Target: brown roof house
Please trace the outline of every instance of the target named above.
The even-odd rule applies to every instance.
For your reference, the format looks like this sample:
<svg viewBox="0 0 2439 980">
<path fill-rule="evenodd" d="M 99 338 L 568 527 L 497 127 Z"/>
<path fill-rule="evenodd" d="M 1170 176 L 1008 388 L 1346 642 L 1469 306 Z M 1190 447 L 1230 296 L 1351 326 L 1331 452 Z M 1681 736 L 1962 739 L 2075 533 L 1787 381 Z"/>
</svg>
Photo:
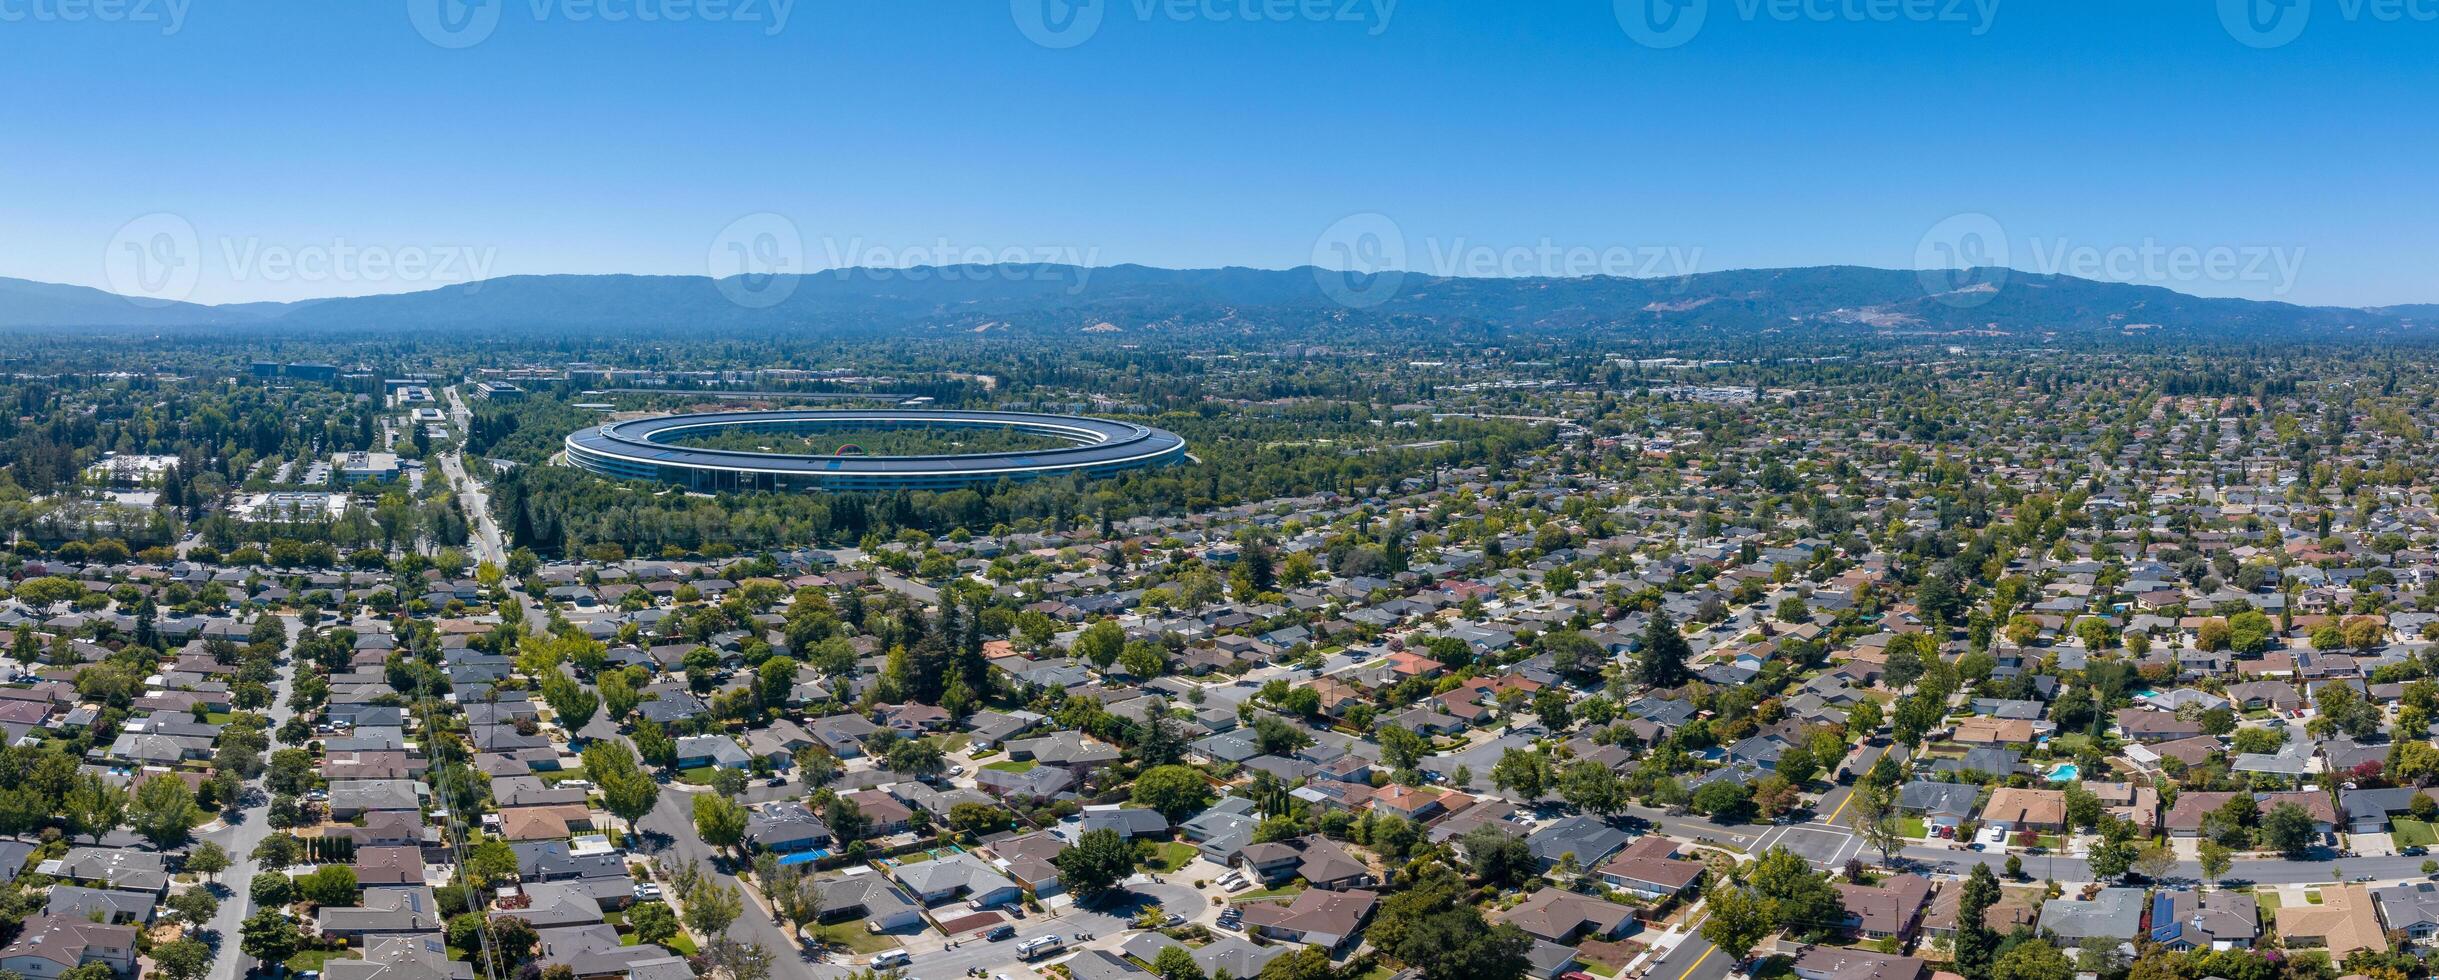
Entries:
<svg viewBox="0 0 2439 980">
<path fill-rule="evenodd" d="M 1545 941 L 1562 945 L 1571 945 L 1584 938 L 1610 939 L 1622 932 L 1634 921 L 1636 910 L 1588 895 L 1544 887 L 1517 906 L 1500 914 L 1498 919 Z"/>
<path fill-rule="evenodd" d="M 1298 894 L 1292 902 L 1255 902 L 1242 905 L 1242 921 L 1249 932 L 1268 938 L 1319 946 L 1332 951 L 1343 949 L 1351 942 L 1374 911 L 1378 901 L 1376 893 L 1361 890 L 1343 891 L 1310 889 Z"/>
<path fill-rule="evenodd" d="M 2312 817 L 2315 832 L 2331 833 L 2338 824 L 2337 809 L 2327 794 L 2317 791 L 2270 793 L 2254 795 L 2220 791 L 2193 791 L 2180 794 L 2165 816 L 2164 822 L 2171 836 L 2192 837 L 2200 835 L 2205 818 L 2239 796 L 2253 795 L 2259 812 L 2265 814 L 2282 804 L 2294 804 L 2305 810 Z"/>
<path fill-rule="evenodd" d="M 2281 905 L 2276 911 L 2276 929 L 2288 948 L 2325 948 L 2332 959 L 2342 961 L 2345 956 L 2358 949 L 2385 951 L 2388 946 L 2368 890 L 2363 885 L 2337 885 L 2321 888 L 2322 904 Z"/>
<path fill-rule="evenodd" d="M 1902 941 L 1912 938 L 1931 893 L 1931 881 L 1919 875 L 1898 874 L 1890 876 L 1877 885 L 1837 884 L 1847 916 L 1846 928 L 1856 935 L 1872 939 L 1896 938 Z"/>
<path fill-rule="evenodd" d="M 2000 898 L 1984 914 L 1984 925 L 2000 934 L 2012 933 L 2017 927 L 2033 925 L 2037 917 L 2037 909 L 2019 895 L 2003 891 Z M 1961 904 L 1962 886 L 1941 888 L 1934 897 L 1919 926 L 1922 932 L 1933 937 L 1953 937 Z"/>
<path fill-rule="evenodd" d="M 1267 882 L 1276 883 L 1300 877 L 1314 887 L 1342 890 L 1376 885 L 1377 881 L 1368 865 L 1334 841 L 1318 835 L 1308 835 L 1293 840 L 1250 844 L 1238 855 L 1238 862 Z"/>
<path fill-rule="evenodd" d="M 1965 744 L 2023 745 L 2033 742 L 2036 731 L 2035 722 L 2022 719 L 2007 719 L 1985 716 L 1977 716 L 1958 721 L 1951 740 Z"/>
<path fill-rule="evenodd" d="M 1672 839 L 1654 834 L 1639 838 L 1597 869 L 1596 873 L 1603 882 L 1614 888 L 1649 899 L 1660 899 L 1685 891 L 1700 881 L 1707 867 L 1702 862 L 1676 859 L 1676 843 Z"/>
<path fill-rule="evenodd" d="M 0 951 L 0 968 L 31 978 L 52 980 L 86 963 L 103 963 L 122 976 L 135 975 L 137 929 L 131 925 L 103 925 L 85 918 L 48 914 L 26 922 L 22 932 L 6 949 Z"/>
<path fill-rule="evenodd" d="M 359 849 L 355 854 L 354 869 L 360 885 L 422 885 L 426 883 L 424 865 L 419 847 L 368 847 Z"/>
<path fill-rule="evenodd" d="M 2053 832 L 2063 830 L 2065 819 L 2063 791 L 2054 790 L 2023 789 L 2002 787 L 1993 791 L 1991 798 L 1983 808 L 1983 822 L 1987 825 L 1999 826 L 2011 833 L 2026 830 Z"/>
</svg>

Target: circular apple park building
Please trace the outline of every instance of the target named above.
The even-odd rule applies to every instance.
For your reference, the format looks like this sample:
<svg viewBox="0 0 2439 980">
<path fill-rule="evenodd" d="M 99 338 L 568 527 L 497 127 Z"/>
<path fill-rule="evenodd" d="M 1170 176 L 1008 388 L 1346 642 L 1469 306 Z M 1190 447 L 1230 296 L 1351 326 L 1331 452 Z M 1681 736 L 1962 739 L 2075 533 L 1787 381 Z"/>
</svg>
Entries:
<svg viewBox="0 0 2439 980">
<path fill-rule="evenodd" d="M 1079 416 L 956 410 L 802 410 L 663 415 L 610 423 L 573 432 L 564 441 L 566 461 L 578 468 L 613 479 L 657 481 L 704 492 L 822 490 L 850 491 L 937 490 L 1067 476 L 1100 477 L 1124 471 L 1172 465 L 1186 458 L 1186 441 L 1171 432 L 1133 423 Z M 849 442 L 826 454 L 773 452 L 685 445 L 698 441 L 751 442 L 755 436 L 812 441 L 834 433 L 845 439 L 877 430 L 925 430 L 951 440 L 961 433 L 1039 444 L 1033 449 L 921 455 L 871 455 Z"/>
</svg>

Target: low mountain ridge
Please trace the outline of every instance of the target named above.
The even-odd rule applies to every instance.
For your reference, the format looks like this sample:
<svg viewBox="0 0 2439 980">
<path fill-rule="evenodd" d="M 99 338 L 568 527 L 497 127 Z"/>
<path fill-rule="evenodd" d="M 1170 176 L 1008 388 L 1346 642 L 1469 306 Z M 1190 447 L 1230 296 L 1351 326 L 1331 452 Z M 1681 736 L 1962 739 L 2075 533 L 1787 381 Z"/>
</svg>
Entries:
<svg viewBox="0 0 2439 980">
<path fill-rule="evenodd" d="M 0 278 L 0 328 L 243 326 L 322 331 L 800 330 L 897 333 L 1114 331 L 1124 334 L 1195 329 L 1296 334 L 1367 325 L 1491 336 L 1613 331 L 1757 336 L 1786 331 L 1922 336 L 2009 336 L 2031 341 L 2062 335 L 2150 335 L 2213 338 L 2422 335 L 2439 327 L 2439 305 L 2355 309 L 2198 297 L 2164 288 L 2004 270 L 1923 273 L 1852 266 L 1735 270 L 1666 278 L 1455 278 L 1396 273 L 1367 276 L 1302 267 L 1282 270 L 998 265 L 838 270 L 784 280 L 634 275 L 518 275 L 416 292 L 298 302 L 213 306 L 133 300 L 85 287 Z"/>
</svg>

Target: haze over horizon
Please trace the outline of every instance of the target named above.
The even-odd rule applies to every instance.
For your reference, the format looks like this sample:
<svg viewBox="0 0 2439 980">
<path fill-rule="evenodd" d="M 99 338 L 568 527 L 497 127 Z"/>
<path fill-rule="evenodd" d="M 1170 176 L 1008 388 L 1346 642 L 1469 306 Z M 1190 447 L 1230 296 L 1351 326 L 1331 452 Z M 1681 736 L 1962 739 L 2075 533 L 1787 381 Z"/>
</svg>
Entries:
<svg viewBox="0 0 2439 980">
<path fill-rule="evenodd" d="M 1416 0 L 1326 4 L 984 2 L 822 6 L 767 0 L 673 23 L 680 0 L 542 1 L 468 7 L 454 0 L 333 9 L 205 7 L 155 0 L 113 20 L 22 17 L 0 28 L 0 74 L 16 91 L 0 122 L 28 138 L 0 166 L 15 194 L 0 203 L 0 275 L 211 304 L 409 292 L 504 275 L 614 273 L 677 275 L 1003 261 L 1197 268 L 1403 268 L 1432 275 L 1654 275 L 1829 264 L 1903 269 L 1975 261 L 2222 296 L 2353 307 L 2439 301 L 2429 282 L 2439 231 L 2418 167 L 2439 144 L 2413 100 L 2439 77 L 2428 57 L 2439 23 L 2325 0 L 2257 35 L 2210 4 L 2135 9 L 2002 3 L 1845 4 L 1720 0 L 1669 11 L 1625 0 L 1518 10 Z M 176 85 L 127 86 L 128 64 Z"/>
</svg>

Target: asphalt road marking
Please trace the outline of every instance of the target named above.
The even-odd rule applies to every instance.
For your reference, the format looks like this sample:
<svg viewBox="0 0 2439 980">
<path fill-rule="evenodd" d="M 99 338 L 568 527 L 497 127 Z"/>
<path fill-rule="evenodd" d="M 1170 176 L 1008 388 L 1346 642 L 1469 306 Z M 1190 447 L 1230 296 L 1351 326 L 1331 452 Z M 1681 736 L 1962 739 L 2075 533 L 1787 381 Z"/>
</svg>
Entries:
<svg viewBox="0 0 2439 980">
<path fill-rule="evenodd" d="M 1702 954 L 1680 974 L 1678 980 L 1685 980 L 1711 955 L 1717 951 L 1717 947 L 1713 946 Z"/>
</svg>

